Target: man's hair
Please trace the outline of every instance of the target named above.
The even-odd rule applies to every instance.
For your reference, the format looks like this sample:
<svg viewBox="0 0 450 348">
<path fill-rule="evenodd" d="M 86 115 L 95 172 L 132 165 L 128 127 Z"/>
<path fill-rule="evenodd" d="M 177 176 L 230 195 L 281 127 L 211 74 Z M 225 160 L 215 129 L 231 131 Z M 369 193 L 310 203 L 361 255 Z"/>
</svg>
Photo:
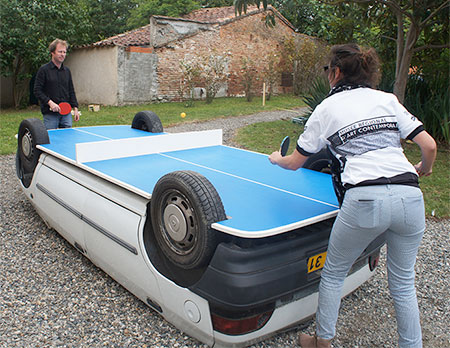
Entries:
<svg viewBox="0 0 450 348">
<path fill-rule="evenodd" d="M 331 51 L 330 68 L 338 67 L 344 76 L 342 82 L 346 83 L 361 84 L 365 84 L 375 88 L 380 81 L 381 75 L 380 63 L 379 58 L 376 52 L 373 48 L 361 48 L 355 44 L 345 44 L 343 45 L 337 45 L 332 47 Z"/>
<path fill-rule="evenodd" d="M 57 45 L 60 44 L 66 47 L 67 50 L 68 46 L 68 43 L 65 41 L 60 39 L 56 39 L 50 43 L 49 48 L 50 53 L 51 53 L 55 52 Z"/>
</svg>

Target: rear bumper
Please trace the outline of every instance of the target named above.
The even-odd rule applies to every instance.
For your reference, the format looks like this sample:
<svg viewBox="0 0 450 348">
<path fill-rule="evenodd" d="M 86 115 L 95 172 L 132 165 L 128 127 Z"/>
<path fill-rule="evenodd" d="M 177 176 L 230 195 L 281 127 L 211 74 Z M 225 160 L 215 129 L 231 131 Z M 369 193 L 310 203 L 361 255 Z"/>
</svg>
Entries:
<svg viewBox="0 0 450 348">
<path fill-rule="evenodd" d="M 247 315 L 261 312 L 276 308 L 280 301 L 286 303 L 300 297 L 306 297 L 317 291 L 320 278 L 320 270 L 312 273 L 307 273 L 307 262 L 309 257 L 326 250 L 332 225 L 332 220 L 323 223 L 310 226 L 294 233 L 288 238 L 270 241 L 260 245 L 245 247 L 238 246 L 234 243 L 222 243 L 218 246 L 213 258 L 200 280 L 190 287 L 190 290 L 208 300 L 212 312 L 228 318 L 240 318 Z M 352 267 L 350 275 L 368 264 L 369 258 L 373 259 L 384 244 L 384 236 L 380 236 L 367 247 Z"/>
<path fill-rule="evenodd" d="M 316 291 L 304 297 L 298 298 L 288 303 L 284 303 L 277 306 L 268 322 L 259 330 L 242 335 L 229 335 L 214 331 L 214 348 L 225 347 L 244 347 L 260 341 L 275 334 L 291 329 L 302 323 L 307 321 L 313 317 L 317 309 L 318 301 L 318 292 L 316 288 Z M 364 267 L 360 268 L 347 277 L 344 283 L 342 296 L 343 298 L 355 290 L 373 276 L 374 272 L 370 271 L 367 263 Z"/>
</svg>

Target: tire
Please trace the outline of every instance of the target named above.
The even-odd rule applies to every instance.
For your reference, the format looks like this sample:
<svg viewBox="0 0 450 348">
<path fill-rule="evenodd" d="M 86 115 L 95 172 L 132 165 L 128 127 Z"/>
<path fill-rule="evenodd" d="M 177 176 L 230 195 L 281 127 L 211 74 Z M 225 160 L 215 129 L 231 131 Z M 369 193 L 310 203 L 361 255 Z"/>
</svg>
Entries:
<svg viewBox="0 0 450 348">
<path fill-rule="evenodd" d="M 327 148 L 323 149 L 317 153 L 310 156 L 308 158 L 305 163 L 304 162 L 303 168 L 309 169 L 320 172 L 331 174 L 331 167 L 332 161 L 328 153 Z"/>
<path fill-rule="evenodd" d="M 29 119 L 25 119 L 20 123 L 18 135 L 18 161 L 15 162 L 21 167 L 16 170 L 22 174 L 22 176 L 32 174 L 37 165 L 41 152 L 36 146 L 42 144 L 48 144 L 49 140 L 48 133 L 43 123 L 40 119 L 33 118 Z"/>
<path fill-rule="evenodd" d="M 340 165 L 337 159 L 332 159 L 331 154 L 327 148 L 325 148 L 313 155 L 308 158 L 303 167 L 309 169 L 324 173 L 331 174 L 332 178 L 333 187 L 340 207 L 341 206 L 344 198 L 345 193 L 345 189 L 341 181 L 341 170 Z"/>
<path fill-rule="evenodd" d="M 16 168 L 16 172 L 17 176 L 22 183 L 22 185 L 27 189 L 30 185 L 32 180 L 33 174 L 34 173 L 24 173 L 22 165 L 20 158 L 19 152 L 17 149 L 15 160 Z"/>
<path fill-rule="evenodd" d="M 153 231 L 158 247 L 164 256 L 174 265 L 183 269 L 193 269 L 205 266 L 212 257 L 219 240 L 219 233 L 210 228 L 212 223 L 227 219 L 221 199 L 213 185 L 203 176 L 193 171 L 175 171 L 164 176 L 156 183 L 151 200 L 151 214 Z"/>
<path fill-rule="evenodd" d="M 163 127 L 161 122 L 158 116 L 154 112 L 150 111 L 141 111 L 136 114 L 132 122 L 132 128 L 141 130 L 153 133 L 163 133 Z"/>
</svg>

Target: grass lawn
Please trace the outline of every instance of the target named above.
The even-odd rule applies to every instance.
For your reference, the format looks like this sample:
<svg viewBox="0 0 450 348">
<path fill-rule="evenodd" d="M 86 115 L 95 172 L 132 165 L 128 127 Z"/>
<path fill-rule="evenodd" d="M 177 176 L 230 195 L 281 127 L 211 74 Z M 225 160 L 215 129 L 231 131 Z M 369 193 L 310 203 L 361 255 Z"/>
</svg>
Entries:
<svg viewBox="0 0 450 348">
<path fill-rule="evenodd" d="M 267 111 L 300 107 L 305 106 L 301 98 L 290 95 L 273 96 L 263 107 L 261 98 L 253 98 L 253 102 L 247 102 L 245 98 L 217 98 L 211 104 L 207 104 L 203 101 L 196 101 L 193 107 L 186 107 L 184 103 L 161 103 L 137 105 L 117 107 L 109 106 L 101 106 L 100 112 L 92 112 L 88 111 L 87 106 L 81 106 L 82 115 L 79 122 L 74 123 L 74 127 L 101 125 L 131 124 L 134 116 L 137 112 L 145 110 L 150 110 L 156 113 L 160 118 L 164 127 L 170 126 L 184 122 L 192 122 L 212 119 L 217 118 L 250 114 L 262 111 Z M 26 118 L 42 118 L 41 112 L 39 107 L 35 106 L 24 110 L 5 109 L 0 111 L 0 155 L 10 154 L 15 152 L 17 147 L 17 141 L 14 137 L 18 130 L 19 125 L 22 120 Z M 181 119 L 180 115 L 182 112 L 186 113 L 186 117 Z"/>
<path fill-rule="evenodd" d="M 436 161 L 433 168 L 433 174 L 428 177 L 423 177 L 419 179 L 421 188 L 424 194 L 426 209 L 426 213 L 428 217 L 434 216 L 438 218 L 450 218 L 450 148 L 442 145 L 438 147 L 438 152 Z M 269 154 L 278 149 L 281 141 L 286 135 L 290 136 L 292 140 L 296 140 L 303 130 L 302 126 L 293 123 L 288 120 L 265 123 L 253 124 L 239 130 L 235 140 L 240 144 L 247 149 L 263 153 Z M 409 160 L 414 164 L 420 161 L 420 151 L 417 145 L 404 143 L 404 149 L 405 153 Z M 294 149 L 297 141 L 291 141 L 289 152 L 290 154 Z"/>
</svg>

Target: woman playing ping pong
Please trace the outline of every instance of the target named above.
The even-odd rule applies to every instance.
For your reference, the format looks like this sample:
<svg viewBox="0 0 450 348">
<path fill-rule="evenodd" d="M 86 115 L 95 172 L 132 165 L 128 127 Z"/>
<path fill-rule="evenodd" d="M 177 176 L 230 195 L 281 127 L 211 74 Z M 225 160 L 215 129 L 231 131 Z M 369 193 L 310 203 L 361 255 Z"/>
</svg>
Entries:
<svg viewBox="0 0 450 348">
<path fill-rule="evenodd" d="M 316 335 L 299 334 L 300 347 L 331 347 L 331 340 L 334 336 L 344 279 L 356 259 L 373 239 L 385 232 L 387 247 L 387 264 L 389 289 L 394 301 L 399 339 L 399 347 L 422 347 L 422 340 L 418 306 L 415 288 L 415 274 L 414 267 L 417 253 L 425 228 L 425 218 L 423 197 L 418 185 L 418 177 L 430 175 L 436 155 L 436 145 L 434 140 L 424 129 L 422 123 L 402 106 L 394 95 L 374 89 L 380 77 L 378 56 L 373 49 L 363 49 L 353 44 L 333 46 L 329 63 L 325 68 L 331 88 L 329 95 L 314 111 L 305 126 L 304 133 L 299 137 L 296 149 L 291 155 L 283 157 L 278 150 L 269 156 L 270 162 L 287 169 L 295 170 L 301 167 L 309 156 L 328 146 L 333 154 L 340 159 L 343 169 L 341 177 L 345 190 L 343 203 L 333 226 L 329 242 L 326 261 L 321 277 L 316 323 Z M 404 155 L 400 143 L 401 138 L 410 139 L 420 146 L 423 160 L 413 167 Z"/>
</svg>

